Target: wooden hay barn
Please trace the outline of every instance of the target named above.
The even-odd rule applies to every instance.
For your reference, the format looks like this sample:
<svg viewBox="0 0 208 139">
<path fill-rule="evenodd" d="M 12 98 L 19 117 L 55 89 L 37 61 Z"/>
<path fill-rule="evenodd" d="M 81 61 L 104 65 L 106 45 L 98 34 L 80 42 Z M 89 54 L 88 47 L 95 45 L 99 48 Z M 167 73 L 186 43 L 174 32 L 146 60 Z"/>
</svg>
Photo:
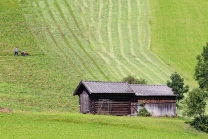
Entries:
<svg viewBox="0 0 208 139">
<path fill-rule="evenodd" d="M 176 96 L 168 86 L 164 85 L 148 85 L 130 84 L 122 82 L 112 82 L 90 81 L 81 81 L 75 90 L 73 95 L 78 95 L 79 99 L 80 113 L 102 114 L 117 115 L 137 115 L 139 110 L 144 106 L 152 116 L 162 116 L 166 115 L 171 116 L 176 116 Z"/>
</svg>

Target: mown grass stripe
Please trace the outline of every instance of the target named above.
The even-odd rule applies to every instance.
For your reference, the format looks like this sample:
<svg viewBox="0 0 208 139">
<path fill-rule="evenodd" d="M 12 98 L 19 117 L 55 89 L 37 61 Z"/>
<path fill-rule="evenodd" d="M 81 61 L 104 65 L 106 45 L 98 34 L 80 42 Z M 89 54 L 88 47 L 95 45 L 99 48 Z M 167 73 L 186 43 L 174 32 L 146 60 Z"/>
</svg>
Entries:
<svg viewBox="0 0 208 139">
<path fill-rule="evenodd" d="M 126 74 L 122 74 L 124 73 L 122 71 L 121 73 L 117 71 L 120 71 L 120 68 L 117 68 L 117 64 L 119 64 L 114 61 L 113 63 L 111 62 L 113 61 L 108 59 L 111 57 L 107 56 L 109 57 L 104 56 L 104 53 L 98 52 L 99 56 L 107 63 L 107 68 L 108 70 L 111 74 L 116 80 L 117 81 L 121 79 L 118 77 L 121 77 L 121 74 L 124 78 Z M 110 65 L 111 65 L 111 63 L 114 67 L 113 69 Z M 108 55 L 108 54 L 109 53 L 105 54 Z M 116 69 L 118 70 L 115 70 Z"/>
<path fill-rule="evenodd" d="M 105 58 L 103 54 L 102 57 L 106 62 L 106 58 L 109 59 L 107 58 L 114 59 L 116 58 L 117 59 L 114 54 L 109 53 L 107 50 L 103 50 L 106 48 L 103 48 L 102 53 L 108 56 L 106 56 Z M 122 68 L 120 68 L 121 66 L 118 67 L 114 65 L 119 65 L 117 64 L 122 65 L 124 65 L 121 67 L 126 67 L 124 66 L 125 64 L 121 62 L 118 61 L 120 60 L 114 60 L 112 61 L 119 62 L 119 63 L 113 65 L 113 67 L 110 67 L 119 75 L 119 73 L 116 72 L 118 72 L 122 70 L 123 69 L 125 68 L 120 69 Z M 126 73 L 132 74 L 132 71 L 128 70 L 128 73 L 127 70 L 125 74 L 123 70 L 122 73 L 120 73 L 120 75 L 124 75 L 121 77 L 127 76 L 125 75 L 129 75 Z M 115 47 L 111 46 L 109 46 L 113 49 Z M 97 10 L 100 11 L 100 9 Z M 109 38 L 108 36 L 107 38 Z M 99 6 L 100 8 L 100 5 Z M 126 71 L 126 68 L 125 69 Z"/>
<path fill-rule="evenodd" d="M 94 8 L 93 2 L 94 1 L 90 0 L 90 8 L 91 6 L 90 11 L 90 15 L 91 19 L 90 17 L 92 24 L 92 26 L 95 26 L 95 22 L 93 18 Z"/>
<path fill-rule="evenodd" d="M 83 0 L 83 3 L 86 8 L 88 8 L 88 6 L 85 0 Z"/>
<path fill-rule="evenodd" d="M 97 68 L 102 74 L 102 76 L 103 74 L 105 78 L 109 80 L 110 80 L 110 76 L 109 78 L 105 73 L 106 72 L 103 72 L 99 66 L 89 54 L 88 53 L 88 57 L 90 57 L 90 58 L 94 63 L 95 66 L 97 66 Z M 91 50 L 96 53 L 92 48 L 93 48 L 92 45 L 91 41 L 88 41 L 88 43 L 91 47 Z M 89 28 L 89 25 L 86 21 L 86 23 L 88 26 Z M 79 45 L 83 47 L 81 44 Z M 68 6 L 70 6 L 69 4 Z M 70 12 L 72 12 L 71 10 Z M 84 48 L 84 50 L 85 50 L 85 49 Z"/>
<path fill-rule="evenodd" d="M 123 44 L 122 34 L 121 27 L 121 22 L 123 21 L 119 20 L 123 17 L 121 17 L 122 15 L 122 9 L 121 2 L 122 1 L 118 0 L 118 22 L 117 20 L 118 26 L 117 24 L 118 28 L 118 31 L 119 43 L 121 55 L 125 57 L 124 55 Z"/>
<path fill-rule="evenodd" d="M 129 60 L 127 56 L 125 55 L 124 50 L 122 34 L 121 25 L 122 21 L 119 20 L 122 18 L 122 5 L 120 0 L 118 2 L 118 31 L 119 41 L 120 45 L 119 43 L 120 48 L 120 52 L 121 54 L 128 63 L 135 68 L 137 68 L 140 72 L 141 73 L 149 80 L 153 81 L 154 82 L 155 82 L 152 77 L 151 77 L 144 72 L 142 70 Z"/>
<path fill-rule="evenodd" d="M 48 30 L 46 30 L 47 32 L 51 37 L 56 46 L 57 48 L 58 46 L 58 48 L 64 55 L 67 59 L 70 64 L 70 65 L 78 75 L 84 77 L 83 73 L 79 70 L 80 68 L 81 67 L 77 67 L 71 59 L 65 52 L 62 48 L 63 47 L 59 46 L 58 41 L 57 43 L 56 38 L 54 38 L 53 34 Z"/>
<path fill-rule="evenodd" d="M 70 62 L 71 65 L 73 65 L 72 68 L 75 69 L 73 70 L 79 74 L 77 75 L 82 75 L 82 73 L 79 69 L 80 67 L 77 67 L 73 62 L 70 58 L 65 52 L 56 40 L 56 39 L 47 27 L 45 31 L 46 31 L 49 35 L 53 41 L 53 42 L 55 45 L 59 50 L 60 52 L 61 50 L 62 55 L 63 53 L 66 58 L 67 58 L 68 62 Z M 46 23 L 46 19 L 45 19 L 43 14 L 41 11 L 40 13 L 44 22 L 45 23 Z M 41 9 L 40 5 L 39 4 L 41 3 L 36 2 L 37 7 L 40 9 Z M 73 68 L 76 67 L 78 68 L 74 68 L 76 69 Z"/>
<path fill-rule="evenodd" d="M 72 30 L 65 20 L 64 21 L 64 22 L 69 30 L 70 30 L 71 33 L 77 42 L 77 43 L 83 51 L 84 53 L 85 51 L 85 53 L 94 64 L 96 67 L 105 78 L 106 79 L 110 80 L 110 79 L 105 73 L 99 66 L 96 61 L 91 57 L 93 56 L 90 56 L 90 55 L 85 49 L 81 42 L 76 35 Z M 55 1 L 55 2 L 57 5 L 57 7 L 60 13 L 62 13 L 61 15 L 62 19 L 66 19 L 65 18 L 62 11 L 56 0 Z M 70 13 L 72 13 L 71 8 L 69 9 Z M 69 3 L 67 7 L 69 6 L 70 7 Z"/>
<path fill-rule="evenodd" d="M 109 64 L 109 60 L 106 59 L 109 59 L 109 56 L 107 56 L 107 57 L 102 54 L 106 53 L 106 55 L 108 55 L 110 54 L 106 51 L 103 51 L 102 53 L 99 51 L 95 51 L 95 53 L 96 53 L 108 64 L 107 66 L 108 70 L 111 75 L 112 76 L 116 79 L 118 80 L 118 76 L 120 76 L 122 75 L 118 73 L 119 69 L 120 71 L 119 67 L 118 69 L 115 69 L 115 65 L 116 65 L 118 64 L 113 64 L 113 68 L 108 66 Z M 96 48 L 96 44 L 97 45 L 93 40 L 95 39 L 93 35 L 89 34 L 89 42 L 92 47 L 93 48 Z M 85 19 L 84 19 L 83 15 L 82 17 L 84 22 L 87 22 L 82 24 L 86 24 L 87 26 L 88 29 L 90 27 L 89 23 L 85 20 L 87 18 L 86 16 Z M 86 12 L 85 10 L 82 10 L 83 14 L 84 16 Z M 77 5 L 78 6 L 82 8 L 78 3 L 76 3 Z M 94 21 L 93 18 L 90 19 L 93 20 L 92 22 L 94 22 Z M 112 62 L 114 61 L 110 60 L 112 64 Z M 94 50 L 92 49 L 92 50 L 93 52 Z M 127 75 L 125 74 L 124 74 L 123 75 Z"/>
<path fill-rule="evenodd" d="M 136 55 L 134 53 L 133 46 L 134 48 L 133 43 L 133 41 L 132 34 L 133 36 L 131 24 L 130 22 L 131 18 L 130 20 L 130 15 L 132 11 L 131 2 L 132 1 L 128 0 L 128 32 L 129 36 L 130 40 L 129 38 L 130 42 L 130 50 L 133 55 Z"/>
<path fill-rule="evenodd" d="M 128 75 L 132 75 L 132 71 L 128 68 L 127 68 L 125 64 L 119 60 L 117 59 L 115 55 L 111 55 L 110 53 L 106 51 L 105 53 L 104 51 L 105 55 L 106 55 L 111 59 L 115 59 L 112 61 L 115 61 L 115 64 L 113 64 L 113 70 L 118 74 L 116 75 L 120 75 L 120 77 L 126 77 Z"/>
<path fill-rule="evenodd" d="M 150 43 L 150 38 L 149 38 L 148 42 L 139 41 L 140 47 L 139 46 L 140 50 L 141 53 L 140 53 L 143 58 L 141 59 L 145 59 L 149 62 L 153 64 L 151 65 L 154 65 L 154 70 L 158 72 L 156 73 L 157 75 L 161 74 L 164 78 L 164 74 L 167 78 L 169 74 L 170 76 L 170 74 L 172 70 L 172 69 L 169 68 L 165 66 L 165 64 L 151 53 L 150 53 L 149 49 Z M 147 7 L 147 4 L 149 3 L 144 3 L 143 1 L 141 2 L 137 1 L 138 13 L 139 11 L 140 16 L 138 18 L 138 23 L 141 23 L 141 20 L 144 18 L 141 16 L 144 16 L 148 18 L 149 13 L 144 13 L 142 9 L 141 11 L 142 8 Z M 145 32 L 143 31 L 143 34 L 142 31 L 143 29 L 139 28 L 140 27 L 144 26 L 144 23 L 140 24 L 138 28 L 138 37 L 140 41 L 143 38 L 140 36 L 144 35 L 144 33 L 146 34 L 147 31 L 148 35 L 149 30 L 145 31 Z M 157 66 L 160 65 L 164 65 L 164 69 L 167 69 L 165 70 L 160 70 L 163 68 Z M 148 36 L 150 37 L 150 35 Z M 159 72 L 157 71 L 161 71 Z"/>
<path fill-rule="evenodd" d="M 130 49 L 132 55 L 136 56 L 136 55 L 133 48 L 134 48 L 133 44 L 134 46 L 132 35 L 133 35 L 132 30 L 131 24 L 130 22 L 131 18 L 129 17 L 132 15 L 130 15 L 132 12 L 131 2 L 132 1 L 128 0 L 128 31 L 130 43 L 130 45 L 129 43 L 130 47 L 131 51 Z M 142 64 L 144 70 L 150 73 L 152 73 L 152 75 L 156 77 L 162 81 L 164 80 L 162 79 L 160 75 L 159 77 L 157 72 L 157 75 L 154 70 L 154 69 L 151 68 L 147 65 L 141 60 L 137 58 L 135 60 Z"/>
<path fill-rule="evenodd" d="M 96 46 L 97 44 L 92 40 L 96 39 L 94 37 L 96 36 L 93 36 L 90 32 L 88 37 L 90 38 L 88 38 L 90 46 L 91 46 L 91 50 L 95 52 L 95 53 L 101 57 L 99 58 L 102 58 L 107 64 L 107 68 L 109 72 L 111 75 L 111 80 L 113 76 L 114 78 L 114 79 L 118 80 L 118 76 L 119 76 L 121 75 L 117 73 L 118 71 L 119 70 L 115 70 L 111 68 L 108 66 L 109 62 L 106 62 L 110 60 L 105 60 L 109 58 L 107 57 L 105 57 L 100 51 L 96 51 L 93 49 L 97 47 Z M 83 22 L 84 22 L 83 25 L 86 25 L 86 28 L 90 28 L 90 26 L 86 19 L 88 17 L 83 17 L 83 16 L 81 17 Z M 86 12 L 84 9 L 82 11 L 84 16 L 86 13 Z M 78 6 L 82 8 L 78 3 L 76 3 L 77 5 Z M 94 22 L 94 21 L 93 18 L 90 19 L 93 20 L 92 22 Z"/>
<path fill-rule="evenodd" d="M 103 2 L 104 1 L 100 0 L 99 8 L 98 17 L 98 28 L 97 32 L 99 40 L 100 43 L 103 44 L 103 41 L 101 33 L 102 21 L 101 19 L 103 6 Z M 104 47 L 101 48 L 104 49 Z"/>
<path fill-rule="evenodd" d="M 97 76 L 91 71 L 83 60 L 79 55 L 77 52 L 72 49 L 73 48 L 70 43 L 61 30 L 61 29 L 58 24 L 51 10 L 48 11 L 48 12 L 51 17 L 51 18 L 54 22 L 55 25 L 58 29 L 59 33 L 61 33 L 61 35 L 64 40 L 69 47 L 70 49 L 71 47 L 71 51 L 75 52 L 74 53 L 79 59 L 85 68 L 94 79 L 97 79 Z M 46 3 L 47 7 L 50 7 L 49 3 L 47 2 L 49 1 L 44 2 Z M 72 32 L 71 29 L 70 31 Z"/>
<path fill-rule="evenodd" d="M 71 7 L 69 3 L 67 2 L 69 1 L 64 0 L 64 4 L 66 5 L 70 12 L 71 17 L 72 16 L 75 23 L 75 24 L 80 31 L 82 32 L 82 30 L 80 26 L 78 20 L 77 22 L 76 16 L 75 16 Z M 83 34 L 82 35 L 81 33 L 82 37 L 84 37 Z M 57 3 L 57 1 L 54 2 Z"/>
<path fill-rule="evenodd" d="M 113 68 L 116 72 L 120 71 L 120 75 L 122 75 L 124 77 L 128 75 L 127 73 L 132 74 L 132 71 L 128 70 L 124 65 L 126 64 L 120 64 L 123 63 L 118 60 L 114 60 L 116 61 L 116 65 L 119 65 L 117 66 L 114 65 Z M 114 54 L 110 54 L 104 47 L 103 49 L 104 45 L 103 47 L 102 45 L 103 51 L 101 51 L 112 58 L 110 59 L 115 59 L 115 55 Z M 112 50 L 113 47 L 113 44 L 110 44 L 109 42 L 109 44 Z M 125 72 L 121 69 L 127 70 L 125 71 L 129 71 L 125 73 L 123 73 Z M 101 10 L 99 9 L 100 14 L 98 15 L 101 15 L 101 11 L 100 13 Z M 111 29 L 108 29 L 108 33 L 110 30 Z M 109 37 L 110 36 L 106 37 L 109 38 Z M 103 6 L 98 6 L 101 7 Z M 99 20 L 101 20 L 100 18 Z M 110 26 L 109 28 L 111 28 Z"/>
<path fill-rule="evenodd" d="M 112 19 L 111 20 L 112 14 L 112 4 L 113 6 L 112 0 L 109 0 L 109 4 L 108 19 L 108 24 L 107 28 L 108 32 L 108 39 L 110 47 L 110 53 L 114 54 L 112 53 L 114 53 L 113 47 L 112 36 L 111 30 L 112 31 L 111 29 Z"/>
</svg>

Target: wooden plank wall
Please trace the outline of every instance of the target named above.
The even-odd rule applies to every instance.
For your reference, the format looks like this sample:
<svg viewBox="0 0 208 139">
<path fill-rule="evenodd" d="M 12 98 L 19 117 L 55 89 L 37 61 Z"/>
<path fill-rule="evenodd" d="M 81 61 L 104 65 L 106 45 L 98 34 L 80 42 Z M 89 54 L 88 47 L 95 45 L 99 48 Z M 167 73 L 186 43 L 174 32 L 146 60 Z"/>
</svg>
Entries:
<svg viewBox="0 0 208 139">
<path fill-rule="evenodd" d="M 176 116 L 176 103 L 160 103 L 158 104 L 145 104 L 145 107 L 147 110 L 151 115 L 152 116 L 166 116 L 164 115 L 171 116 Z"/>
<path fill-rule="evenodd" d="M 162 116 L 166 115 L 171 116 L 176 116 L 176 97 L 174 96 L 148 96 L 144 97 L 137 97 L 138 106 L 142 104 L 144 104 L 143 108 L 144 107 L 145 107 L 149 113 L 153 116 Z"/>
<path fill-rule="evenodd" d="M 96 114 L 101 114 L 118 115 L 127 115 L 131 114 L 131 95 L 127 94 L 95 94 L 90 97 L 91 99 L 91 113 Z"/>
<path fill-rule="evenodd" d="M 79 98 L 80 106 L 80 112 L 83 113 L 88 113 L 90 110 L 90 102 L 89 95 L 85 92 L 87 91 L 83 91 L 82 94 L 81 93 Z"/>
</svg>

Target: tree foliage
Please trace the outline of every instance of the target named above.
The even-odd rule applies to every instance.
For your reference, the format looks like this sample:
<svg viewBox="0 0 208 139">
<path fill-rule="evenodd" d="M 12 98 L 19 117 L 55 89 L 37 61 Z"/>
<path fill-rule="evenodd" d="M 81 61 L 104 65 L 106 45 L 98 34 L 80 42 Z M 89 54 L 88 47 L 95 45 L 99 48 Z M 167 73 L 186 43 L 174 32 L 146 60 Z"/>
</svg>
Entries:
<svg viewBox="0 0 208 139">
<path fill-rule="evenodd" d="M 186 115 L 190 117 L 195 116 L 200 116 L 200 117 L 204 116 L 205 112 L 206 104 L 206 95 L 203 90 L 202 90 L 198 88 L 196 88 L 189 92 L 185 100 L 184 99 L 185 108 L 186 106 L 185 113 Z"/>
<path fill-rule="evenodd" d="M 123 78 L 123 80 L 121 81 L 126 82 L 130 84 L 147 84 L 147 81 L 146 80 L 141 78 L 139 79 L 136 78 L 130 75 L 126 76 L 128 77 Z"/>
<path fill-rule="evenodd" d="M 202 117 L 198 117 L 194 118 L 194 119 L 191 123 L 192 127 L 193 126 L 198 130 L 200 130 L 208 133 L 208 116 L 204 116 Z"/>
<path fill-rule="evenodd" d="M 196 81 L 198 81 L 199 87 L 200 88 L 208 91 L 208 42 L 207 45 L 203 47 L 203 53 L 202 51 L 201 55 L 199 55 L 196 57 L 197 61 L 198 61 L 196 66 L 195 67 L 195 72 L 194 76 Z"/>
<path fill-rule="evenodd" d="M 184 85 L 184 79 L 176 72 L 174 73 L 170 76 L 171 81 L 168 80 L 167 82 L 167 86 L 168 86 L 173 89 L 171 90 L 175 93 L 173 94 L 178 94 L 179 96 L 177 97 L 178 101 L 184 98 L 184 95 L 183 94 L 189 91 L 189 87 L 188 85 Z"/>
</svg>

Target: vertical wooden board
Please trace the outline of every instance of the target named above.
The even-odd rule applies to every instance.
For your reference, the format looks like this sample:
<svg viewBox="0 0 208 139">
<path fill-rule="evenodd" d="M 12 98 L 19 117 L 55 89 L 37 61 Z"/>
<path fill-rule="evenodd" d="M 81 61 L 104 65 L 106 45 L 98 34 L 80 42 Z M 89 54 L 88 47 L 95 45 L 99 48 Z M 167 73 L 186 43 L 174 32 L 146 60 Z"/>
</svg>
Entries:
<svg viewBox="0 0 208 139">
<path fill-rule="evenodd" d="M 84 93 L 80 94 L 80 101 L 81 113 L 88 113 L 89 111 L 89 105 L 90 107 L 89 102 L 89 97 L 87 93 L 83 92 Z"/>
<path fill-rule="evenodd" d="M 174 103 L 163 103 L 159 104 L 145 104 L 145 107 L 149 113 L 153 116 L 164 116 L 166 115 L 171 116 L 175 116 L 176 114 L 176 104 Z"/>
</svg>

